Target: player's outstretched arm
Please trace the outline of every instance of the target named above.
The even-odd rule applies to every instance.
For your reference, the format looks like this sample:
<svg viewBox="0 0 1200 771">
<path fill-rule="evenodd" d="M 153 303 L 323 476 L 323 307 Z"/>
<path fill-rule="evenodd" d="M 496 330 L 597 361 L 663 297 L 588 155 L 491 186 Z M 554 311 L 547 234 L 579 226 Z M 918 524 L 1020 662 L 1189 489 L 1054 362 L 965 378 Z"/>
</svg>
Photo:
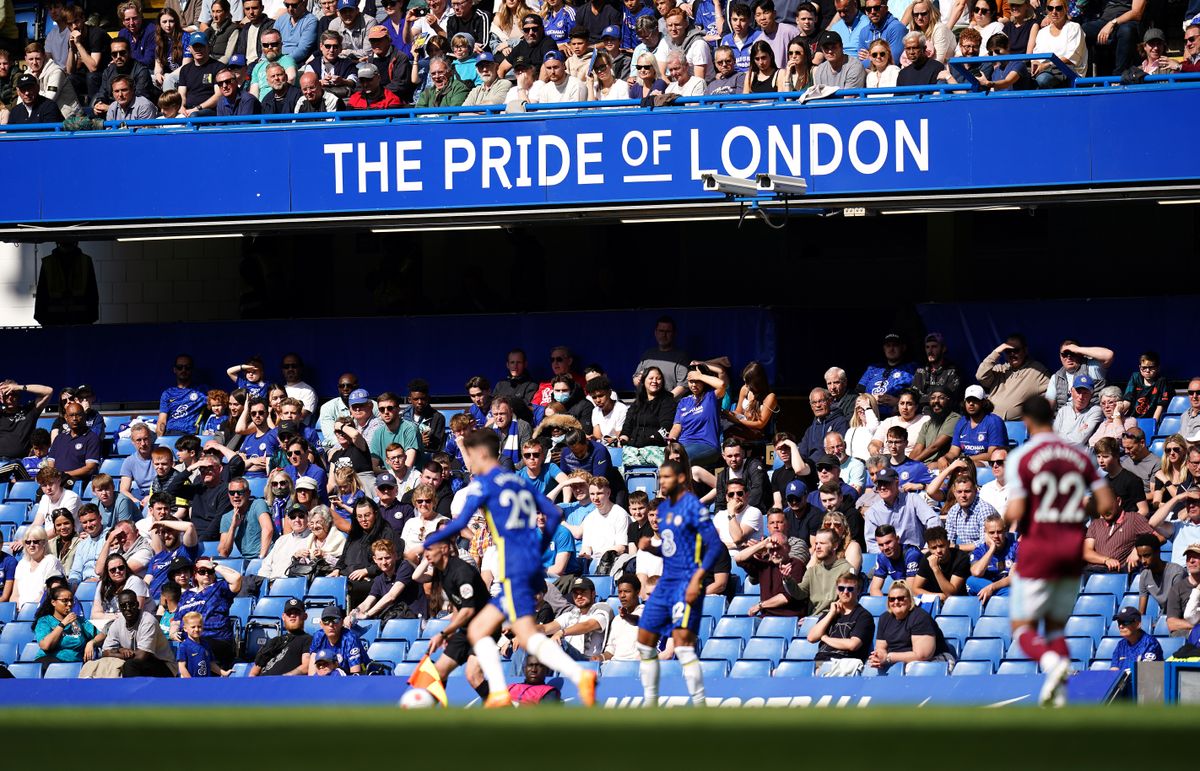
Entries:
<svg viewBox="0 0 1200 771">
<path fill-rule="evenodd" d="M 477 491 L 469 494 L 463 502 L 462 507 L 458 515 L 439 530 L 424 541 L 423 548 L 427 548 L 438 543 L 450 540 L 467 527 L 474 514 L 480 507 L 484 497 Z"/>
</svg>

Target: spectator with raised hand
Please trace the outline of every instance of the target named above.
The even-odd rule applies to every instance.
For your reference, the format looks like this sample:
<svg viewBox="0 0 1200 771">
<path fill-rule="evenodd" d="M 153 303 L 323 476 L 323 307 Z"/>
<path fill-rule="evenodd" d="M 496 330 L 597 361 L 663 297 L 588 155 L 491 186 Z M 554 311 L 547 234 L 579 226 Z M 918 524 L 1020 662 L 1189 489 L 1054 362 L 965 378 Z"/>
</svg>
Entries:
<svg viewBox="0 0 1200 771">
<path fill-rule="evenodd" d="M 1019 543 L 1015 533 L 1010 533 L 1001 513 L 993 513 L 984 520 L 984 539 L 976 546 L 971 555 L 970 575 L 967 579 L 967 593 L 976 596 L 985 604 L 991 596 L 1009 596 L 1011 581 L 1011 572 L 1017 563 Z"/>
<path fill-rule="evenodd" d="M 838 577 L 836 585 L 837 598 L 807 633 L 808 642 L 820 644 L 814 659 L 818 666 L 827 661 L 836 661 L 824 676 L 852 676 L 860 673 L 865 665 L 871 649 L 871 642 L 875 635 L 875 621 L 872 615 L 859 605 L 859 594 L 861 590 L 861 577 L 856 571 L 847 571 Z"/>
<path fill-rule="evenodd" d="M 870 666 L 885 671 L 894 663 L 907 663 L 921 661 L 941 661 L 951 665 L 956 659 L 941 631 L 928 612 L 914 604 L 913 594 L 904 581 L 898 581 L 889 588 L 887 613 L 880 617 L 875 648 L 866 663 Z"/>
<path fill-rule="evenodd" d="M 1118 386 L 1108 385 L 1099 391 L 1099 407 L 1101 411 L 1102 421 L 1099 427 L 1088 440 L 1088 445 L 1094 448 L 1101 439 L 1108 437 L 1118 442 L 1126 431 L 1137 426 L 1136 418 L 1129 416 L 1130 403 L 1122 400 L 1122 393 Z"/>
<path fill-rule="evenodd" d="M 780 616 L 795 617 L 803 615 L 807 605 L 804 599 L 793 596 L 786 588 L 783 580 L 788 579 L 799 584 L 805 573 L 806 561 L 793 557 L 790 553 L 787 537 L 781 532 L 774 532 L 740 550 L 733 556 L 739 565 L 743 565 L 749 575 L 756 579 L 760 589 L 760 600 L 749 608 L 748 616 Z"/>
<path fill-rule="evenodd" d="M 170 567 L 181 559 L 192 563 L 200 557 L 201 549 L 195 528 L 190 522 L 165 517 L 150 525 L 150 542 L 155 554 L 147 565 L 146 574 L 151 598 L 157 601 L 160 596 L 162 587 L 168 582 Z M 160 499 L 155 503 L 161 505 L 167 503 Z"/>
<path fill-rule="evenodd" d="M 788 485 L 798 477 L 803 477 L 812 473 L 812 469 L 800 453 L 793 436 L 786 432 L 780 432 L 775 434 L 772 440 L 777 466 L 769 477 L 771 495 L 769 500 L 763 500 L 764 505 L 782 507 Z M 835 433 L 826 436 L 841 436 Z"/>
<path fill-rule="evenodd" d="M 241 591 L 243 580 L 241 574 L 229 567 L 216 563 L 212 558 L 205 556 L 197 560 L 194 566 L 194 586 L 183 594 L 175 617 L 182 619 L 188 612 L 197 611 L 203 615 L 203 640 L 211 647 L 216 661 L 223 668 L 232 668 L 235 651 L 232 622 L 229 613 L 234 597 Z"/>
<path fill-rule="evenodd" d="M 80 505 L 79 496 L 74 492 L 63 487 L 64 475 L 56 466 L 45 466 L 37 472 L 36 480 L 41 492 L 41 496 L 35 509 L 31 525 L 39 527 L 52 526 L 52 513 L 59 509 L 66 509 L 74 515 L 78 510 Z"/>
<path fill-rule="evenodd" d="M 713 373 L 712 369 L 706 363 L 696 362 L 688 372 L 687 381 L 690 393 L 679 400 L 676 407 L 675 418 L 668 437 L 671 441 L 679 441 L 686 450 L 693 465 L 707 468 L 713 466 L 719 459 L 718 443 L 720 431 L 719 420 L 719 402 L 725 395 L 726 388 L 724 380 Z"/>
<path fill-rule="evenodd" d="M 1018 333 L 1010 335 L 983 360 L 976 371 L 976 378 L 983 389 L 987 389 L 987 397 L 994 406 L 995 414 L 1003 421 L 1020 419 L 1022 403 L 1031 396 L 1045 393 L 1050 383 L 1049 371 L 1039 362 L 1029 358 L 1028 344 L 1024 336 Z M 989 0 L 977 0 L 981 4 Z"/>
<path fill-rule="evenodd" d="M 956 460 L 963 458 L 978 466 L 983 465 L 1000 450 L 1008 447 L 1007 430 L 1004 423 L 994 410 L 996 409 L 981 386 L 973 385 L 966 389 L 964 401 L 964 414 L 955 425 L 952 443 L 946 452 L 938 461 L 939 468 L 947 468 Z"/>
<path fill-rule="evenodd" d="M 100 576 L 100 580 L 90 616 L 91 620 L 109 622 L 118 616 L 118 594 L 123 590 L 132 590 L 144 606 L 149 597 L 149 591 L 144 581 L 132 571 L 126 558 L 116 551 L 106 551 L 112 542 L 112 537 L 110 533 L 110 540 L 106 543 L 97 559 L 96 569 Z"/>
<path fill-rule="evenodd" d="M 859 394 L 854 397 L 853 415 L 849 420 L 849 426 L 845 434 L 848 455 L 865 462 L 873 455 L 870 446 L 879 425 L 879 414 L 876 400 L 874 396 L 867 394 Z"/>
<path fill-rule="evenodd" d="M 222 557 L 230 557 L 235 547 L 239 553 L 251 557 L 266 557 L 274 536 L 274 527 L 271 515 L 264 501 L 258 498 L 251 499 L 248 481 L 242 477 L 230 481 L 227 487 L 231 508 L 223 514 L 221 521 L 221 534 L 217 553 Z"/>
<path fill-rule="evenodd" d="M 81 618 L 73 611 L 74 593 L 69 587 L 61 586 L 49 591 L 37 609 L 33 626 L 36 640 L 40 651 L 36 661 L 41 665 L 43 675 L 52 663 L 88 662 L 98 655 L 97 649 L 104 640 L 104 635 L 90 621 Z"/>
<path fill-rule="evenodd" d="M 747 503 L 747 487 L 743 479 L 736 478 L 728 480 L 724 487 L 724 502 L 713 504 L 718 510 L 713 517 L 713 522 L 726 548 L 732 551 L 738 549 L 748 541 L 759 539 L 763 528 L 763 513 L 761 509 Z"/>
<path fill-rule="evenodd" d="M 32 434 L 37 427 L 36 417 L 54 393 L 48 386 L 32 384 L 19 384 L 10 378 L 0 382 L 0 466 L 18 463 L 29 454 Z M 27 393 L 36 397 L 31 401 L 23 404 L 20 397 L 21 393 Z"/>
</svg>

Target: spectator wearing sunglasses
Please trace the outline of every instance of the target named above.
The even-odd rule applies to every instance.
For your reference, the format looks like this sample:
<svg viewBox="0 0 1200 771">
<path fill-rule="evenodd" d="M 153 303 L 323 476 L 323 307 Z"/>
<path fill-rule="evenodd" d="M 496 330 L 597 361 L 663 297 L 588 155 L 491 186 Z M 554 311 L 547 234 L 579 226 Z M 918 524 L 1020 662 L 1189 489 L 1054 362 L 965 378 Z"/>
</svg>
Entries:
<svg viewBox="0 0 1200 771">
<path fill-rule="evenodd" d="M 859 573 L 848 571 L 838 577 L 836 585 L 837 596 L 826 612 L 809 631 L 807 641 L 820 644 L 814 660 L 819 663 L 827 661 L 854 662 L 833 667 L 830 676 L 850 676 L 860 673 L 870 653 L 870 646 L 875 634 L 875 622 L 873 616 L 858 603 L 861 586 Z"/>
<path fill-rule="evenodd" d="M 159 413 L 155 432 L 157 436 L 177 436 L 195 432 L 198 425 L 200 416 L 206 405 L 206 392 L 192 386 L 193 360 L 189 355 L 180 355 L 175 358 L 174 369 L 176 384 L 162 392 L 160 399 Z"/>
<path fill-rule="evenodd" d="M 1193 378 L 1188 382 L 1187 391 L 1190 406 L 1181 417 L 1180 426 L 1178 433 L 1190 442 L 1200 441 L 1200 378 Z"/>
<path fill-rule="evenodd" d="M 265 502 L 260 499 L 251 499 L 249 484 L 245 478 L 235 478 L 228 483 L 227 492 L 231 506 L 222 516 L 218 554 L 222 557 L 230 557 L 235 546 L 239 553 L 248 557 L 265 557 L 269 551 L 274 532 L 273 522 Z"/>
<path fill-rule="evenodd" d="M 23 540 L 17 544 L 23 551 L 22 557 L 16 567 L 13 578 L 15 582 L 12 600 L 16 602 L 18 607 L 30 603 L 38 603 L 42 598 L 48 578 L 55 575 L 66 575 L 58 559 L 48 553 L 48 537 L 46 531 L 38 526 L 31 526 L 26 530 Z"/>
<path fill-rule="evenodd" d="M 293 559 L 300 550 L 308 550 L 312 535 L 308 525 L 308 511 L 302 504 L 292 504 L 284 517 L 284 534 L 274 540 L 268 553 L 258 573 L 259 577 L 268 580 L 273 580 L 285 577 Z"/>
<path fill-rule="evenodd" d="M 209 645 L 218 664 L 224 669 L 232 669 L 235 651 L 232 621 L 229 612 L 234 597 L 242 588 L 243 578 L 240 573 L 226 566 L 215 563 L 211 557 L 201 557 L 194 566 L 194 586 L 183 593 L 175 617 L 181 619 L 191 612 L 200 612 L 203 617 L 203 628 L 202 639 Z M 238 480 L 244 487 L 245 480 Z"/>
</svg>

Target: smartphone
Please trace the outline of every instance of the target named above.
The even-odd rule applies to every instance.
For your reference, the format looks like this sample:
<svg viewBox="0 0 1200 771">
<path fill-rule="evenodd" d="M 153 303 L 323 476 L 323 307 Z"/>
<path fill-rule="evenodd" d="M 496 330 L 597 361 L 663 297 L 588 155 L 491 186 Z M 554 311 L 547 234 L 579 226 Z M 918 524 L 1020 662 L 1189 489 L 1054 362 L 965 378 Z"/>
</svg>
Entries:
<svg viewBox="0 0 1200 771">
<path fill-rule="evenodd" d="M 417 8 L 413 10 L 415 16 L 419 17 L 424 16 L 428 14 L 428 7 L 422 7 L 421 8 Z"/>
</svg>

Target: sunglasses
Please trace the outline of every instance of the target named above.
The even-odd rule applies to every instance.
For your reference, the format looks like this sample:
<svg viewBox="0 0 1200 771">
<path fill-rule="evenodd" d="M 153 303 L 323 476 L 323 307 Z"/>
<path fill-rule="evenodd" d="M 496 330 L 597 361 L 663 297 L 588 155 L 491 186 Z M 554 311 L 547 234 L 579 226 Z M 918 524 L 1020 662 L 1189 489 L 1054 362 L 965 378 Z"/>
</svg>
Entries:
<svg viewBox="0 0 1200 771">
<path fill-rule="evenodd" d="M 55 598 L 51 601 L 62 603 L 72 603 L 74 598 L 72 597 L 63 597 L 61 598 Z"/>
<path fill-rule="evenodd" d="M 251 410 L 249 414 L 252 416 L 266 416 L 267 412 L 264 410 Z"/>
<path fill-rule="evenodd" d="M 196 568 L 194 572 L 198 575 L 212 575 L 216 572 L 211 568 Z"/>
<path fill-rule="evenodd" d="M 183 365 L 175 364 L 174 369 L 178 371 L 191 370 L 193 366 L 189 365 Z"/>
<path fill-rule="evenodd" d="M 323 44 L 321 48 L 328 50 L 336 50 L 341 48 L 341 46 L 337 44 Z M 339 384 L 339 388 L 342 387 L 342 384 Z"/>
<path fill-rule="evenodd" d="M 649 71 L 653 70 L 653 67 L 650 65 L 636 65 L 636 69 L 640 70 Z"/>
<path fill-rule="evenodd" d="M 273 488 L 285 488 L 289 486 L 289 482 L 272 482 L 270 486 Z"/>
<path fill-rule="evenodd" d="M 871 13 L 873 11 L 878 11 L 882 9 L 881 4 L 876 6 L 865 6 L 863 10 L 867 13 Z"/>
<path fill-rule="evenodd" d="M 1193 397 L 1198 396 L 1200 396 L 1200 390 L 1188 390 L 1187 393 L 1188 395 Z"/>
<path fill-rule="evenodd" d="M 1185 42 L 1189 43 L 1193 43 L 1200 40 L 1200 35 L 1195 36 L 1185 37 Z"/>
<path fill-rule="evenodd" d="M 978 7 L 973 9 L 973 13 L 978 14 L 991 14 L 990 8 L 984 7 Z"/>
<path fill-rule="evenodd" d="M 115 50 L 110 52 L 113 58 L 123 57 L 127 57 L 129 54 L 128 50 Z"/>
<path fill-rule="evenodd" d="M 739 497 L 737 498 L 745 497 L 745 491 L 729 491 L 726 496 L 731 498 L 735 497 Z"/>
<path fill-rule="evenodd" d="M 24 543 L 27 546 L 34 546 L 45 543 L 44 541 L 38 540 L 25 540 Z"/>
<path fill-rule="evenodd" d="M 125 572 L 128 569 L 124 566 L 114 566 L 108 568 L 108 572 L 111 573 Z"/>
<path fill-rule="evenodd" d="M 223 80 L 215 82 L 218 87 L 232 86 L 235 81 L 233 78 Z"/>
<path fill-rule="evenodd" d="M 287 518 L 293 520 L 301 519 L 305 519 L 307 515 L 303 512 L 292 512 L 287 515 Z"/>
<path fill-rule="evenodd" d="M 931 14 L 927 11 L 922 12 L 915 12 L 914 11 L 912 15 L 916 18 L 923 17 L 927 17 Z"/>
<path fill-rule="evenodd" d="M 272 43 L 262 42 L 261 47 L 265 49 L 272 48 L 279 48 L 282 44 L 277 42 L 276 43 Z"/>
<path fill-rule="evenodd" d="M 838 593 L 843 593 L 847 594 L 855 592 L 857 588 L 853 586 L 837 586 L 836 588 Z"/>
<path fill-rule="evenodd" d="M 536 452 L 530 453 L 523 453 L 522 457 L 530 459 L 540 457 L 540 453 Z"/>
<path fill-rule="evenodd" d="M 431 504 L 433 500 L 429 499 L 414 499 L 414 504 L 418 505 Z"/>
<path fill-rule="evenodd" d="M 389 406 L 379 405 L 377 409 L 381 412 L 392 412 L 398 409 L 396 406 Z"/>
<path fill-rule="evenodd" d="M 1177 454 L 1183 452 L 1183 449 L 1179 447 L 1168 447 L 1164 449 L 1168 453 Z"/>
<path fill-rule="evenodd" d="M 357 388 L 359 384 L 352 382 L 339 382 L 337 386 L 339 390 L 353 390 Z M 339 46 L 329 46 L 332 47 L 341 47 Z"/>
<path fill-rule="evenodd" d="M 565 361 L 567 357 L 559 356 L 551 357 L 550 360 L 553 363 L 560 363 Z"/>
<path fill-rule="evenodd" d="M 1002 459 L 1000 460 L 990 460 L 989 465 L 994 467 L 1003 466 L 1006 461 Z"/>
<path fill-rule="evenodd" d="M 896 597 L 888 597 L 888 604 L 902 604 L 907 603 L 909 598 L 905 596 L 900 596 Z"/>
<path fill-rule="evenodd" d="M 233 490 L 228 490 L 228 494 L 232 496 L 245 496 L 248 492 L 245 490 Z"/>
<path fill-rule="evenodd" d="M 304 453 L 300 449 L 295 451 L 289 451 L 286 453 L 288 457 L 301 457 Z"/>
</svg>

